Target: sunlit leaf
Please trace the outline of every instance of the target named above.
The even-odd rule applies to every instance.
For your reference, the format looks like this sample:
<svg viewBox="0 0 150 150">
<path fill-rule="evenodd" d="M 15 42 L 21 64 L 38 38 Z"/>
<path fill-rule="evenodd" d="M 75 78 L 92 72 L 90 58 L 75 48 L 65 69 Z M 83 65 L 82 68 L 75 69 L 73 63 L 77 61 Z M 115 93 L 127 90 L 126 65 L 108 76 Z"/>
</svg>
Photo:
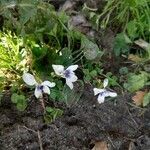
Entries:
<svg viewBox="0 0 150 150">
<path fill-rule="evenodd" d="M 134 39 L 137 35 L 137 24 L 135 20 L 128 22 L 127 25 L 127 32 L 129 36 L 129 37 Z"/>
<path fill-rule="evenodd" d="M 18 94 L 14 93 L 13 95 L 12 93 L 11 100 L 13 103 L 17 103 L 18 99 Z"/>
<path fill-rule="evenodd" d="M 139 55 L 129 54 L 128 59 L 132 61 L 137 63 L 142 61 L 143 59 L 138 56 Z"/>
<path fill-rule="evenodd" d="M 133 92 L 138 90 L 144 87 L 144 86 L 148 80 L 148 74 L 145 72 L 141 72 L 141 73 L 137 75 L 133 73 L 131 73 L 128 75 L 128 79 L 127 83 L 124 84 L 124 86 L 128 91 Z"/>
<path fill-rule="evenodd" d="M 20 111 L 24 111 L 25 110 L 27 106 L 27 102 L 25 96 L 23 95 L 18 95 L 17 93 L 13 93 L 11 97 L 11 101 L 16 104 L 17 109 Z"/>
<path fill-rule="evenodd" d="M 95 59 L 99 54 L 100 56 L 104 53 L 98 48 L 100 47 L 96 46 L 98 45 L 94 43 L 85 37 L 83 36 L 81 40 L 81 49 L 83 50 L 84 54 L 84 55 L 87 59 L 91 60 Z"/>
<path fill-rule="evenodd" d="M 150 92 L 148 93 L 144 96 L 143 105 L 144 107 L 148 105 L 150 102 Z"/>
</svg>

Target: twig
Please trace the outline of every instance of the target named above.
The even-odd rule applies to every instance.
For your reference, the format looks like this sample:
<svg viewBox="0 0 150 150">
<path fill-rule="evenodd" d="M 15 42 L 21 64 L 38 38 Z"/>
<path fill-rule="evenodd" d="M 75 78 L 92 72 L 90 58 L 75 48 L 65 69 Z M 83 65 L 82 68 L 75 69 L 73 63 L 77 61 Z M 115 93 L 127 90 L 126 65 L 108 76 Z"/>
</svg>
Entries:
<svg viewBox="0 0 150 150">
<path fill-rule="evenodd" d="M 42 142 L 39 130 L 37 131 L 39 143 L 40 147 L 40 150 L 43 150 Z"/>
<path fill-rule="evenodd" d="M 36 131 L 29 128 L 25 126 L 20 126 L 22 127 L 29 131 L 33 132 L 33 133 L 37 134 L 40 148 L 40 150 L 43 150 L 42 142 L 39 130 L 36 132 Z"/>
<path fill-rule="evenodd" d="M 136 105 L 129 102 L 127 102 L 125 103 L 133 107 L 139 109 L 144 110 L 146 109 L 138 106 L 136 106 Z"/>
<path fill-rule="evenodd" d="M 37 134 L 37 132 L 36 131 L 29 128 L 25 126 L 19 126 L 19 128 L 22 127 L 29 131 L 30 131 Z"/>
<path fill-rule="evenodd" d="M 139 127 L 139 125 L 138 124 L 135 120 L 130 112 L 129 108 L 126 106 L 128 113 L 131 119 L 135 124 L 138 129 Z"/>
</svg>

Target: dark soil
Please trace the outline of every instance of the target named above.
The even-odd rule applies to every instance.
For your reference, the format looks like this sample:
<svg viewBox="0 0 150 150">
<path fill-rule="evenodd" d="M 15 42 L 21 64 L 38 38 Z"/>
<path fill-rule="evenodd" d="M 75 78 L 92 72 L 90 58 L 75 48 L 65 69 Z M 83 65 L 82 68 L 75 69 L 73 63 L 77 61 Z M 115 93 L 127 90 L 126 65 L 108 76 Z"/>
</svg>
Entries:
<svg viewBox="0 0 150 150">
<path fill-rule="evenodd" d="M 109 150 L 128 150 L 130 146 L 130 150 L 150 150 L 150 108 L 144 109 L 135 107 L 130 105 L 130 96 L 126 96 L 126 95 L 118 97 L 115 102 L 113 101 L 107 101 L 101 105 L 97 103 L 96 97 L 93 97 L 93 92 L 91 87 L 87 86 L 80 100 L 75 104 L 69 108 L 66 107 L 63 116 L 57 119 L 51 124 L 44 124 L 43 117 L 42 108 L 39 102 L 33 99 L 30 103 L 30 105 L 25 112 L 20 112 L 16 110 L 14 106 L 10 102 L 10 96 L 8 95 L 4 97 L 0 110 L 0 150 L 66 150 L 88 150 L 92 149 L 95 141 L 107 141 Z M 62 106 L 59 104 L 54 104 L 60 107 Z"/>
</svg>

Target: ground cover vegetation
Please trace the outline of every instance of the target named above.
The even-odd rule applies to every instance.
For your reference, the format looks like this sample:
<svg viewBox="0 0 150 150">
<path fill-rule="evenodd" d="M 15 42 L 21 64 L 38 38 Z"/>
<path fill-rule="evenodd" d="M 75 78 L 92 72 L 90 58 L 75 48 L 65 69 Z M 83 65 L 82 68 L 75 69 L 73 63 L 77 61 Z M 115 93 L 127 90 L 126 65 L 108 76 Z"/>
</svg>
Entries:
<svg viewBox="0 0 150 150">
<path fill-rule="evenodd" d="M 134 108 L 138 109 L 135 114 L 142 113 L 149 108 L 150 100 L 150 16 L 150 0 L 124 0 L 120 1 L 116 0 L 102 0 L 101 2 L 89 0 L 85 1 L 80 0 L 74 1 L 69 0 L 61 2 L 57 1 L 32 0 L 1 0 L 0 3 L 0 103 L 0 109 L 8 103 L 13 111 L 18 112 L 25 116 L 26 112 L 30 112 L 27 116 L 33 113 L 31 109 L 40 102 L 39 108 L 35 107 L 42 118 L 42 124 L 48 125 L 56 121 L 57 125 L 57 118 L 62 117 L 67 118 L 69 113 L 76 113 L 78 117 L 70 123 L 75 125 L 81 114 L 82 119 L 89 120 L 82 113 L 87 109 L 94 120 L 96 118 L 91 115 L 92 111 L 99 115 L 98 110 L 92 110 L 106 103 L 111 102 L 113 106 L 107 105 L 111 108 L 116 107 L 119 109 L 117 103 L 122 106 L 123 102 L 118 102 L 117 97 L 121 96 L 130 95 L 130 99 L 127 103 Z M 103 146 L 109 148 L 102 142 L 94 142 L 95 146 L 91 148 L 92 142 L 88 148 L 94 150 L 98 147 L 102 149 Z M 92 102 L 88 101 L 82 102 L 81 99 L 88 96 L 84 92 L 89 93 Z M 38 129 L 38 141 L 40 150 L 43 149 Z M 45 143 L 45 149 L 56 149 L 59 147 L 47 147 Z M 3 141 L 2 148 L 6 149 L 7 144 Z M 133 148 L 130 143 L 129 150 Z M 76 110 L 75 105 L 80 110 Z M 9 98 L 6 100 L 6 94 Z M 94 102 L 92 98 L 97 99 Z M 88 105 L 92 104 L 92 108 Z M 0 130 L 4 128 L 0 126 Z"/>
</svg>

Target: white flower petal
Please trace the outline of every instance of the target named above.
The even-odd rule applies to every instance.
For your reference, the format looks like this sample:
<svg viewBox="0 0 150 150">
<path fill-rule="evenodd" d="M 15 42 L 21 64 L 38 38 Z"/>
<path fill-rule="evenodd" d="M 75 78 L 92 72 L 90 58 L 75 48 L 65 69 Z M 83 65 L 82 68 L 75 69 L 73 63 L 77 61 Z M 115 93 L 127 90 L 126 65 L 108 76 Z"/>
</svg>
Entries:
<svg viewBox="0 0 150 150">
<path fill-rule="evenodd" d="M 106 97 L 99 94 L 98 97 L 98 99 L 97 99 L 100 104 L 103 103 L 104 103 L 105 98 Z"/>
<path fill-rule="evenodd" d="M 106 97 L 111 96 L 109 94 L 110 92 L 109 91 L 105 89 L 104 91 L 100 93 L 102 96 Z"/>
<path fill-rule="evenodd" d="M 56 84 L 53 82 L 48 81 L 44 81 L 44 82 L 40 84 L 43 85 L 50 87 L 54 87 Z"/>
<path fill-rule="evenodd" d="M 38 98 L 42 98 L 43 97 L 42 92 L 38 87 L 36 87 L 34 93 L 35 97 Z"/>
<path fill-rule="evenodd" d="M 53 68 L 56 74 L 60 76 L 61 75 L 63 75 L 64 70 L 64 66 L 60 65 L 52 65 Z"/>
<path fill-rule="evenodd" d="M 48 86 L 43 86 L 43 92 L 47 94 L 50 94 L 50 90 Z"/>
<path fill-rule="evenodd" d="M 78 68 L 78 65 L 72 65 L 70 66 L 65 70 L 69 70 L 74 71 Z"/>
<path fill-rule="evenodd" d="M 35 80 L 34 76 L 29 73 L 24 73 L 22 77 L 24 81 L 27 85 L 33 86 L 33 85 L 37 84 L 36 80 Z"/>
<path fill-rule="evenodd" d="M 108 96 L 112 97 L 116 97 L 117 95 L 117 93 L 116 92 L 112 92 L 108 91 Z"/>
<path fill-rule="evenodd" d="M 93 89 L 94 93 L 94 96 L 100 93 L 105 91 L 105 89 L 101 89 L 95 88 Z"/>
<path fill-rule="evenodd" d="M 73 84 L 70 80 L 66 79 L 66 84 L 71 88 L 69 89 L 73 89 Z"/>
<path fill-rule="evenodd" d="M 71 76 L 66 79 L 70 81 L 70 82 L 74 82 L 77 81 L 78 78 L 77 77 L 75 74 L 71 73 L 70 75 Z"/>
<path fill-rule="evenodd" d="M 106 79 L 108 78 L 104 79 L 103 84 L 103 86 L 105 89 L 108 84 L 108 79 Z"/>
</svg>

